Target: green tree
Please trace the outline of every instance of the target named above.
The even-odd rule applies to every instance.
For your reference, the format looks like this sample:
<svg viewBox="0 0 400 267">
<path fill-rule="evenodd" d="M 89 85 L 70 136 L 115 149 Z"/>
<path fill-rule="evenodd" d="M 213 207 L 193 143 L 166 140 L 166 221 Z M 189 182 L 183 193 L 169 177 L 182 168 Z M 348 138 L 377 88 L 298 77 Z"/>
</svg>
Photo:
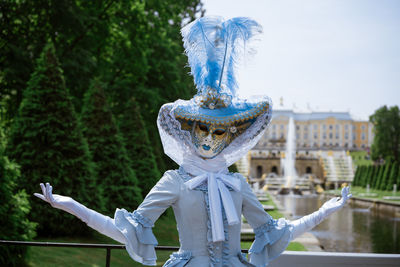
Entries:
<svg viewBox="0 0 400 267">
<path fill-rule="evenodd" d="M 360 184 L 360 168 L 361 170 L 360 166 L 357 166 L 356 172 L 355 172 L 353 181 L 352 185 L 355 186 L 359 186 Z"/>
<path fill-rule="evenodd" d="M 124 138 L 125 147 L 131 162 L 131 166 L 135 171 L 138 178 L 140 187 L 142 191 L 142 195 L 144 198 L 147 194 L 160 178 L 160 173 L 158 169 L 153 151 L 153 147 L 148 136 L 143 118 L 142 118 L 139 106 L 135 99 L 131 98 L 126 105 L 125 111 L 120 121 L 120 129 Z"/>
<path fill-rule="evenodd" d="M 379 185 L 378 189 L 382 190 L 386 190 L 390 176 L 391 168 L 392 168 L 392 164 L 390 163 L 386 163 L 384 167 L 384 170 L 382 178 Z"/>
<path fill-rule="evenodd" d="M 376 185 L 378 181 L 381 174 L 382 166 L 383 165 L 380 165 L 376 166 L 376 169 L 374 175 L 371 180 L 371 188 L 376 188 Z"/>
<path fill-rule="evenodd" d="M 374 124 L 374 131 L 375 135 L 372 146 L 372 157 L 375 161 L 381 157 L 389 161 L 393 160 L 399 163 L 400 157 L 400 111 L 398 106 L 394 106 L 389 108 L 386 106 L 384 106 L 375 111 L 375 113 L 370 117 L 370 121 Z"/>
<path fill-rule="evenodd" d="M 397 170 L 395 171 L 394 172 L 396 183 L 398 188 L 400 188 L 400 164 L 398 163 L 396 163 L 397 167 Z"/>
<path fill-rule="evenodd" d="M 399 166 L 397 162 L 394 162 L 391 169 L 389 174 L 389 178 L 386 186 L 386 190 L 389 191 L 393 189 L 393 185 L 397 183 L 397 181 L 398 167 Z M 397 187 L 399 187 L 399 184 L 397 184 Z"/>
<path fill-rule="evenodd" d="M 365 187 L 370 183 L 372 174 L 374 167 L 373 165 L 368 165 L 367 168 L 366 174 L 363 180 L 361 185 L 359 186 Z"/>
<path fill-rule="evenodd" d="M 134 170 L 131 168 L 132 164 L 128 156 L 124 146 L 123 140 L 120 134 L 115 120 L 112 114 L 103 89 L 104 85 L 96 78 L 92 83 L 91 87 L 85 95 L 83 108 L 81 118 L 83 129 L 83 133 L 87 140 L 95 163 L 97 167 L 97 186 L 103 189 L 106 213 L 112 215 L 116 208 L 121 208 L 129 205 L 130 210 L 136 208 L 142 200 L 141 191 L 139 187 L 139 183 Z M 140 143 L 139 137 L 136 141 Z"/>
<path fill-rule="evenodd" d="M 54 187 L 56 193 L 73 197 L 78 201 L 95 209 L 103 209 L 101 189 L 95 187 L 95 177 L 94 166 L 91 160 L 87 144 L 82 135 L 76 114 L 64 82 L 63 74 L 56 57 L 53 44 L 49 43 L 45 46 L 41 55 L 37 62 L 37 66 L 28 83 L 18 114 L 13 123 L 10 134 L 10 140 L 7 146 L 7 154 L 21 166 L 21 176 L 18 182 L 19 189 L 26 189 L 29 196 L 40 191 L 39 182 L 50 182 Z M 35 198 L 32 202 L 32 210 L 30 218 L 34 221 L 39 222 L 38 232 L 44 235 L 81 234 L 88 233 L 86 227 L 82 227 L 82 222 L 67 213 L 52 208 L 41 200 Z"/>
<path fill-rule="evenodd" d="M 358 176 L 359 182 L 360 184 L 364 184 L 366 180 L 367 170 L 367 166 L 363 165 L 361 167 L 360 165 L 360 169 L 359 178 Z"/>
<path fill-rule="evenodd" d="M 30 240 L 34 238 L 36 225 L 28 220 L 28 214 L 31 208 L 28 201 L 28 197 L 24 190 L 17 191 L 17 181 L 20 175 L 19 166 L 8 159 L 4 154 L 6 138 L 1 127 L 1 119 L 0 121 L 0 204 L 0 239 L 7 240 Z M 21 266 L 26 252 L 26 247 L 22 246 L 0 246 L 0 266 Z"/>
<path fill-rule="evenodd" d="M 48 39 L 52 40 L 57 50 L 57 55 L 61 62 L 66 82 L 76 110 L 81 111 L 83 96 L 88 88 L 92 77 L 100 77 L 107 84 L 106 93 L 115 118 L 122 116 L 127 100 L 134 96 L 140 106 L 142 115 L 158 166 L 161 171 L 176 167 L 164 154 L 157 130 L 156 121 L 158 111 L 162 104 L 176 100 L 177 98 L 188 99 L 192 97 L 194 92 L 193 80 L 188 74 L 187 59 L 183 52 L 180 29 L 184 25 L 204 13 L 200 0 L 156 1 L 125 0 L 117 1 L 102 1 L 62 0 L 56 1 L 39 0 L 35 1 L 3 1 L 0 10 L 0 46 L 2 50 L 0 57 L 0 99 L 6 99 L 8 120 L 12 120 L 21 102 L 26 83 L 34 69 L 34 59 L 37 58 Z"/>
<path fill-rule="evenodd" d="M 385 169 L 385 164 L 379 166 L 379 170 L 375 180 L 374 179 L 374 183 L 373 188 L 375 189 L 379 189 L 381 181 L 382 181 Z"/>
<path fill-rule="evenodd" d="M 365 187 L 368 185 L 371 187 L 373 187 L 373 183 L 376 178 L 378 171 L 378 166 L 372 165 L 370 167 L 370 171 L 368 175 L 368 178 L 366 182 Z"/>
</svg>

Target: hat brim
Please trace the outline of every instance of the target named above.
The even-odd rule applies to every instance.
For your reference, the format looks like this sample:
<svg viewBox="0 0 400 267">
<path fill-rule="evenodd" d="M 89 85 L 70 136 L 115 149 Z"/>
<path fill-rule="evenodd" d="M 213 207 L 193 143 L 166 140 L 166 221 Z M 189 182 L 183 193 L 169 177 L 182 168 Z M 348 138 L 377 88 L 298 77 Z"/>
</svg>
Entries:
<svg viewBox="0 0 400 267">
<path fill-rule="evenodd" d="M 192 121 L 196 121 L 208 124 L 213 124 L 225 126 L 233 125 L 255 119 L 262 114 L 266 113 L 270 108 L 270 102 L 267 100 L 262 100 L 256 103 L 252 102 L 248 102 L 244 100 L 245 101 L 237 101 L 233 102 L 230 106 L 225 108 L 211 109 L 202 108 L 195 104 L 191 101 L 185 101 L 174 109 L 174 115 L 176 119 L 181 120 Z"/>
</svg>

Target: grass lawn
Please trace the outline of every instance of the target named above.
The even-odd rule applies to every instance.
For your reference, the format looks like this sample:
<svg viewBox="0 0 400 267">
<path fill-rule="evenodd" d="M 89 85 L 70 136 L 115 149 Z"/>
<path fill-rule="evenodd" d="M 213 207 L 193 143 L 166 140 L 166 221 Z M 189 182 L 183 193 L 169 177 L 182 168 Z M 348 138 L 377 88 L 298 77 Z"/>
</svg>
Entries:
<svg viewBox="0 0 400 267">
<path fill-rule="evenodd" d="M 353 162 L 356 166 L 365 165 L 370 165 L 373 163 L 371 159 L 367 159 L 368 157 L 368 155 L 366 151 L 352 151 L 354 152 L 350 152 L 350 154 L 352 158 Z"/>
<path fill-rule="evenodd" d="M 307 250 L 301 243 L 297 242 L 291 242 L 287 248 L 285 249 L 288 251 L 307 251 Z M 253 242 L 241 242 L 241 245 L 242 249 L 249 249 L 252 243 Z"/>
<path fill-rule="evenodd" d="M 350 192 L 354 195 L 352 196 L 368 199 L 373 199 L 386 201 L 391 202 L 400 203 L 400 200 L 387 200 L 382 198 L 385 196 L 395 196 L 400 197 L 400 192 L 398 191 L 394 195 L 392 191 L 384 191 L 380 190 L 372 189 L 369 190 L 369 195 L 365 195 L 366 193 L 366 188 L 359 187 L 355 186 L 356 187 L 351 187 Z M 337 189 L 339 190 L 332 190 L 327 191 L 325 192 L 340 195 L 341 193 L 341 189 Z"/>
</svg>

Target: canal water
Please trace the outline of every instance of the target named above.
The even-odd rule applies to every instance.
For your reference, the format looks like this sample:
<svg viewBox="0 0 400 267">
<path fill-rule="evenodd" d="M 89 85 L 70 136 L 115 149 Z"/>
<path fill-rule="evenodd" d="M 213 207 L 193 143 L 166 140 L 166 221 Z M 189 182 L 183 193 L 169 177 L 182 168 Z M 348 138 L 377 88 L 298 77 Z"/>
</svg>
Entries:
<svg viewBox="0 0 400 267">
<path fill-rule="evenodd" d="M 351 204 L 346 204 L 341 210 L 331 215 L 319 225 L 311 231 L 319 240 L 325 251 L 332 252 L 355 252 L 378 253 L 400 253 L 400 219 L 393 218 L 382 214 L 372 209 L 361 208 Z M 323 196 L 312 195 L 308 196 L 280 195 L 277 198 L 285 209 L 292 215 L 293 220 L 316 211 L 325 201 L 330 199 Z"/>
</svg>

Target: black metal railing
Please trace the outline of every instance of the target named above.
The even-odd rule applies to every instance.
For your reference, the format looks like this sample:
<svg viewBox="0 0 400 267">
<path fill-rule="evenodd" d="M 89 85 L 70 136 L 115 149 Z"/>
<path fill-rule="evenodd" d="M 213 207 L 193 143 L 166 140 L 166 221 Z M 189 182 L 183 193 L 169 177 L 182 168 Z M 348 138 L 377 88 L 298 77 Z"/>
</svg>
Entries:
<svg viewBox="0 0 400 267">
<path fill-rule="evenodd" d="M 32 246 L 55 247 L 63 247 L 86 248 L 91 248 L 106 249 L 106 267 L 109 267 L 110 265 L 111 249 L 125 249 L 125 245 L 105 244 L 101 244 L 79 243 L 71 243 L 49 242 L 45 242 L 23 241 L 0 240 L 0 245 L 9 245 L 28 246 Z M 155 249 L 158 250 L 176 251 L 179 250 L 179 247 L 173 246 L 156 246 Z M 242 252 L 246 253 L 249 251 L 243 248 Z"/>
</svg>

